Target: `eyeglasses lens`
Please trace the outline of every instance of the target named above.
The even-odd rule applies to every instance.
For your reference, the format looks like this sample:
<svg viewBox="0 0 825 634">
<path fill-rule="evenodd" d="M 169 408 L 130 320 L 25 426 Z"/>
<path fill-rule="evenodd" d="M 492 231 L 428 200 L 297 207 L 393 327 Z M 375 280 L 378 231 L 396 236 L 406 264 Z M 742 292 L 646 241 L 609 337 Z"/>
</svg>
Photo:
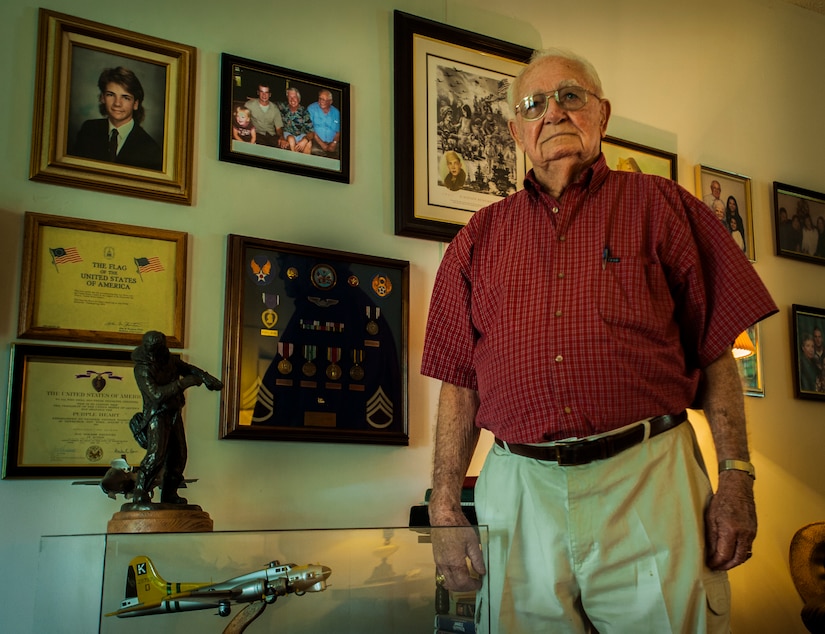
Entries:
<svg viewBox="0 0 825 634">
<path fill-rule="evenodd" d="M 550 96 L 554 98 L 561 108 L 568 111 L 575 111 L 583 108 L 587 101 L 587 91 L 583 88 L 575 86 L 571 86 L 558 89 L 552 93 L 546 94 L 541 93 L 527 96 L 518 105 L 524 119 L 528 121 L 533 121 L 542 118 L 547 111 Z"/>
</svg>

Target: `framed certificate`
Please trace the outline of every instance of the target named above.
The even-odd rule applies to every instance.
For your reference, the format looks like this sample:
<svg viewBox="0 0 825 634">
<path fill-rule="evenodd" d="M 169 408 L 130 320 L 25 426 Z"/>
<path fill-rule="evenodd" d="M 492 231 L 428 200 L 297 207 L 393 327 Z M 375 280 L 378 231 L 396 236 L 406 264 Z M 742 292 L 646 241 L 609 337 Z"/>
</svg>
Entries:
<svg viewBox="0 0 825 634">
<path fill-rule="evenodd" d="M 184 330 L 187 233 L 26 212 L 23 263 L 18 332 L 19 337 L 98 343 L 139 344 L 143 333 L 149 330 L 165 332 L 170 347 L 184 347 Z"/>
<path fill-rule="evenodd" d="M 8 396 L 3 477 L 68 477 L 104 475 L 112 460 L 125 456 L 130 465 L 139 463 L 145 453 L 134 439 L 129 426 L 130 417 L 142 408 L 142 399 L 135 381 L 129 350 L 82 348 L 13 343 L 11 349 L 10 379 Z"/>
</svg>

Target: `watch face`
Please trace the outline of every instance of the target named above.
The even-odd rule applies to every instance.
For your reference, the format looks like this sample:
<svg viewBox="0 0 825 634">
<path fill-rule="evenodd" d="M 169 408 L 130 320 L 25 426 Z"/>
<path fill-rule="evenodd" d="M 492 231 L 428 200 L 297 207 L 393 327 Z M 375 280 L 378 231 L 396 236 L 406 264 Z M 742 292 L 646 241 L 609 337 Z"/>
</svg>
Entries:
<svg viewBox="0 0 825 634">
<path fill-rule="evenodd" d="M 337 279 L 335 271 L 330 265 L 324 264 L 318 264 L 311 270 L 311 281 L 314 286 L 322 290 L 329 290 L 335 286 Z"/>
</svg>

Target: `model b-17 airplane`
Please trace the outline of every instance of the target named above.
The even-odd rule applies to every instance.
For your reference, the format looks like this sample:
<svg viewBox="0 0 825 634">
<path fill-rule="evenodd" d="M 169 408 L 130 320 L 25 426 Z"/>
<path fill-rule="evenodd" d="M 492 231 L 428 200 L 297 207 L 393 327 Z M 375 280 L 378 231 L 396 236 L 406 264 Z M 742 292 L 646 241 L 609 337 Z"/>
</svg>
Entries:
<svg viewBox="0 0 825 634">
<path fill-rule="evenodd" d="M 238 576 L 219 583 L 167 582 L 157 573 L 151 560 L 146 556 L 137 556 L 131 561 L 127 570 L 125 597 L 118 610 L 105 616 L 129 617 L 216 608 L 220 616 L 229 616 L 232 604 L 254 603 L 261 600 L 268 604 L 274 603 L 278 597 L 293 593 L 299 597 L 307 592 L 320 592 L 327 588 L 326 580 L 331 574 L 331 568 L 318 564 L 299 565 L 291 564 L 281 565 L 277 560 L 271 562 L 263 569 Z"/>
</svg>

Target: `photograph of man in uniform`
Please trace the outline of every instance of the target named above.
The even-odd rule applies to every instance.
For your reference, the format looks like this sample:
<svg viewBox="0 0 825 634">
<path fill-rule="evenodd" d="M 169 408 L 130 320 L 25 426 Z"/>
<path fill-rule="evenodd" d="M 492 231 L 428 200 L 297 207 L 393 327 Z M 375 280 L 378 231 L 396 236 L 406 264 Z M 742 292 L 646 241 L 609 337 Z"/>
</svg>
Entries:
<svg viewBox="0 0 825 634">
<path fill-rule="evenodd" d="M 147 94 L 137 72 L 145 74 L 149 80 L 148 85 L 156 87 L 165 85 L 165 68 L 109 54 L 103 54 L 76 47 L 73 65 L 69 129 L 67 137 L 67 154 L 121 165 L 161 171 L 163 167 L 163 156 L 165 93 L 164 88 L 156 88 L 151 105 L 147 108 Z M 91 81 L 93 75 L 97 92 L 97 104 L 88 99 L 92 92 Z M 98 112 L 99 117 L 90 112 L 94 106 Z"/>
</svg>

